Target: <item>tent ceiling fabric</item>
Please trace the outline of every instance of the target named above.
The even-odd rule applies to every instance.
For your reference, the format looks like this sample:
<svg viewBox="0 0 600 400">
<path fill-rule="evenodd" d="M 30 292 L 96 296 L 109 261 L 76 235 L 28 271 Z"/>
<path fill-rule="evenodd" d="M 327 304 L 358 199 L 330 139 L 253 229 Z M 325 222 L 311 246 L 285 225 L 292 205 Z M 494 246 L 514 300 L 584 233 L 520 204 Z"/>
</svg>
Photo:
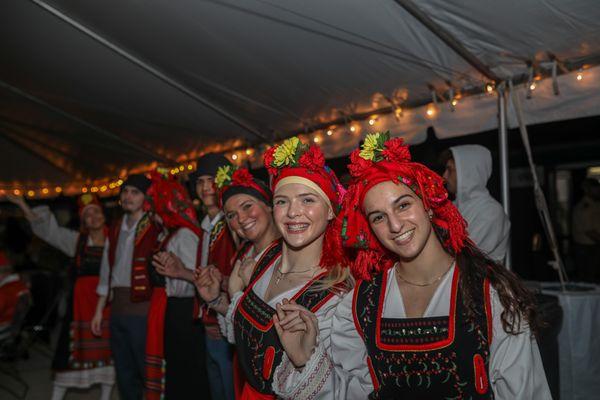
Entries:
<svg viewBox="0 0 600 400">
<path fill-rule="evenodd" d="M 358 0 L 301 1 L 281 0 L 183 0 L 171 1 L 109 0 L 101 2 L 84 2 L 77 0 L 42 0 L 44 2 L 168 76 L 192 92 L 270 138 L 278 138 L 312 123 L 338 117 L 337 110 L 362 112 L 371 109 L 375 92 L 389 96 L 399 90 L 409 103 L 421 104 L 432 98 L 428 85 L 446 89 L 446 80 L 457 87 L 483 86 L 488 80 L 393 0 L 362 1 Z M 153 157 L 174 160 L 183 155 L 236 140 L 250 144 L 258 142 L 256 135 L 101 44 L 31 0 L 4 0 L 0 6 L 0 82 L 0 142 L 3 154 L 11 154 L 1 159 L 0 186 L 81 181 L 105 177 L 151 162 Z M 573 60 L 600 55 L 600 8 L 595 0 L 544 0 L 456 2 L 423 0 L 413 3 L 499 76 L 510 77 L 527 73 L 526 60 L 547 60 L 546 52 L 554 53 L 560 60 Z M 10 86 L 52 105 L 50 109 L 16 94 Z M 114 136 L 108 136 L 65 116 L 66 113 Z"/>
</svg>

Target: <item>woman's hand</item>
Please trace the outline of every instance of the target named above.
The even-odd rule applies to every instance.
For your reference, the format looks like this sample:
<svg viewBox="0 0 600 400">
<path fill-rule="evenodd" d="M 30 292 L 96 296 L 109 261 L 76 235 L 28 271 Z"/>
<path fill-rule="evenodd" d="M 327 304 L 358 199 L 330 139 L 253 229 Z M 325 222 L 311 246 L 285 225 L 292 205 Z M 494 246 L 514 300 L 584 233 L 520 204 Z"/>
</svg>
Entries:
<svg viewBox="0 0 600 400">
<path fill-rule="evenodd" d="M 156 269 L 159 274 L 172 278 L 180 278 L 183 274 L 185 268 L 183 264 L 179 258 L 172 253 L 163 251 L 158 253 L 153 256 L 152 264 Z"/>
<path fill-rule="evenodd" d="M 234 267 L 229 278 L 227 291 L 228 291 L 230 297 L 233 297 L 234 294 L 245 289 L 246 286 L 243 281 L 239 274 L 240 269 L 241 265 L 241 261 L 237 260 L 234 265 Z"/>
<path fill-rule="evenodd" d="M 308 361 L 312 355 L 317 343 L 317 337 L 319 330 L 318 325 L 318 321 L 315 315 L 307 309 L 291 301 L 284 299 L 282 303 L 276 305 L 276 313 L 273 317 L 274 325 L 285 352 L 290 360 L 296 368 L 302 368 Z"/>
<path fill-rule="evenodd" d="M 91 322 L 91 330 L 94 335 L 99 337 L 102 333 L 102 319 L 103 317 L 102 312 L 95 312 L 95 313 Z"/>
<path fill-rule="evenodd" d="M 194 283 L 198 292 L 203 300 L 206 302 L 210 302 L 216 299 L 221 294 L 221 283 L 223 278 L 219 270 L 215 267 L 211 265 L 206 267 L 198 267 L 194 273 Z"/>
</svg>

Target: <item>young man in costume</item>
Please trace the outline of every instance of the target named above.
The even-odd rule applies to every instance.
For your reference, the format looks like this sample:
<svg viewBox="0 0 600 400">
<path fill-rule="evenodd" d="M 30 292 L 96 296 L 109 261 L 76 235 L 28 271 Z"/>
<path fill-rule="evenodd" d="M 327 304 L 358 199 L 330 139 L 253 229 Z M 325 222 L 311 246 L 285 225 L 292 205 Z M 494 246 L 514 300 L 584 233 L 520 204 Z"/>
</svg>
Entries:
<svg viewBox="0 0 600 400">
<path fill-rule="evenodd" d="M 213 265 L 223 276 L 227 277 L 231 274 L 232 268 L 231 261 L 236 252 L 236 246 L 219 205 L 217 189 L 215 185 L 215 178 L 219 167 L 232 164 L 221 154 L 210 153 L 198 158 L 195 172 L 190 175 L 190 183 L 201 202 L 206 214 L 201 222 L 202 234 L 198 248 L 198 255 L 196 263 L 198 268 L 205 268 Z M 228 342 L 221 334 L 218 324 L 216 313 L 204 303 L 200 306 L 200 316 L 204 324 L 206 333 L 207 367 L 211 393 L 213 399 L 220 399 L 233 400 L 234 396 L 232 361 L 232 349 Z"/>
<path fill-rule="evenodd" d="M 98 284 L 102 254 L 106 240 L 106 225 L 102 206 L 96 195 L 83 193 L 78 200 L 81 229 L 77 231 L 59 226 L 48 206 L 39 206 L 31 209 L 22 197 L 9 196 L 9 200 L 20 207 L 30 224 L 34 234 L 73 259 L 69 274 L 71 280 L 67 311 L 63 321 L 52 365 L 54 373 L 54 384 L 52 400 L 61 400 L 65 395 L 68 388 L 87 388 L 96 384 L 101 384 L 101 400 L 109 400 L 115 380 L 115 373 L 110 350 L 109 317 L 109 306 L 103 309 L 99 337 L 93 336 L 90 325 L 95 313 L 98 297 L 96 290 Z"/>
<path fill-rule="evenodd" d="M 92 330 L 97 335 L 101 334 L 101 320 L 109 297 L 111 301 L 111 312 L 110 323 L 111 345 L 120 397 L 124 400 L 138 400 L 143 398 L 145 377 L 145 357 L 147 316 L 152 289 L 148 268 L 160 230 L 144 209 L 146 194 L 151 182 L 147 177 L 141 174 L 129 175 L 121 187 L 120 202 L 125 215 L 109 228 L 108 242 L 103 251 L 101 264 L 100 279 L 97 289 L 99 297 L 94 318 L 92 322 Z"/>
</svg>

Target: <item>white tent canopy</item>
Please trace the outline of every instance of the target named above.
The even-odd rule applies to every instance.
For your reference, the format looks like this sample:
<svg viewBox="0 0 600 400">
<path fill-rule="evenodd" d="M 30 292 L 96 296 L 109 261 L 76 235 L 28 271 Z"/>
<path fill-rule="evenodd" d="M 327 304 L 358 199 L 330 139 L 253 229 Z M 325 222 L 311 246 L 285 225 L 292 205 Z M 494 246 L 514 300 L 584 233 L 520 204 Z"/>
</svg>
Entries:
<svg viewBox="0 0 600 400">
<path fill-rule="evenodd" d="M 549 76 L 553 58 L 557 60 L 560 96 L 553 94 L 551 78 L 540 81 L 531 100 L 522 100 L 529 123 L 600 114 L 598 69 L 590 68 L 600 60 L 600 8 L 595 0 L 544 0 L 453 2 L 438 0 L 314 1 L 232 0 L 122 1 L 85 2 L 70 0 L 4 0 L 0 6 L 0 143 L 2 150 L 0 188 L 6 189 L 89 183 L 158 161 L 175 165 L 208 149 L 241 148 L 272 142 L 295 133 L 312 132 L 314 127 L 329 155 L 346 154 L 361 136 L 336 131 L 329 139 L 323 131 L 330 121 L 352 123 L 351 116 L 390 106 L 403 108 L 403 117 L 381 116 L 371 129 L 390 129 L 396 135 L 416 136 L 432 125 L 441 138 L 471 133 L 497 127 L 495 95 L 465 95 L 482 92 L 486 84 L 511 79 L 522 83 L 527 81 L 530 62 L 536 75 Z M 463 95 L 453 113 L 444 102 L 452 92 Z M 432 101 L 432 90 L 439 102 L 435 115 L 428 118 L 423 108 Z M 581 67 L 585 69 L 582 81 L 575 80 L 574 73 Z M 515 125 L 509 109 L 509 126 Z M 366 121 L 357 130 L 370 128 Z"/>
</svg>

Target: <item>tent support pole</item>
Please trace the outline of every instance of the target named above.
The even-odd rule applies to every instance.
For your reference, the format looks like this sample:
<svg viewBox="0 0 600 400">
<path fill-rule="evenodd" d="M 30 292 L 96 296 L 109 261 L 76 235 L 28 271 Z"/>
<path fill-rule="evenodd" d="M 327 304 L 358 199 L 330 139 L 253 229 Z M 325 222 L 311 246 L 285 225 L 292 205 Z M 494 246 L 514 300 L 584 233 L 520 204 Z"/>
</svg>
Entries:
<svg viewBox="0 0 600 400">
<path fill-rule="evenodd" d="M 260 139 L 270 141 L 268 137 L 255 128 L 244 122 L 238 116 L 234 115 L 226 110 L 210 101 L 175 79 L 169 76 L 155 67 L 137 57 L 127 50 L 102 36 L 69 16 L 63 12 L 41 0 L 29 0 L 32 2 L 96 41 L 141 68 L 155 77 L 223 117 L 227 120 Z"/>
<path fill-rule="evenodd" d="M 0 87 L 5 89 L 45 108 L 55 113 L 88 128 L 101 135 L 112 139 L 153 159 L 157 159 L 170 164 L 174 162 L 141 146 L 124 139 L 119 135 L 97 126 L 78 117 L 65 111 L 58 107 L 54 106 L 35 96 L 5 82 L 0 79 Z"/>
<path fill-rule="evenodd" d="M 502 79 L 498 76 L 486 65 L 478 58 L 468 50 L 450 33 L 432 19 L 413 2 L 410 0 L 393 0 L 416 19 L 424 25 L 427 29 L 433 33 L 468 63 L 483 75 L 494 82 L 500 82 Z"/>
<path fill-rule="evenodd" d="M 501 196 L 503 208 L 506 215 L 510 218 L 510 196 L 509 173 L 508 146 L 507 117 L 506 108 L 507 104 L 506 91 L 506 86 L 503 84 L 498 86 L 498 111 L 499 143 L 499 158 L 501 181 Z M 505 258 L 505 262 L 504 264 L 507 269 L 511 269 L 511 247 L 509 242 Z"/>
</svg>

